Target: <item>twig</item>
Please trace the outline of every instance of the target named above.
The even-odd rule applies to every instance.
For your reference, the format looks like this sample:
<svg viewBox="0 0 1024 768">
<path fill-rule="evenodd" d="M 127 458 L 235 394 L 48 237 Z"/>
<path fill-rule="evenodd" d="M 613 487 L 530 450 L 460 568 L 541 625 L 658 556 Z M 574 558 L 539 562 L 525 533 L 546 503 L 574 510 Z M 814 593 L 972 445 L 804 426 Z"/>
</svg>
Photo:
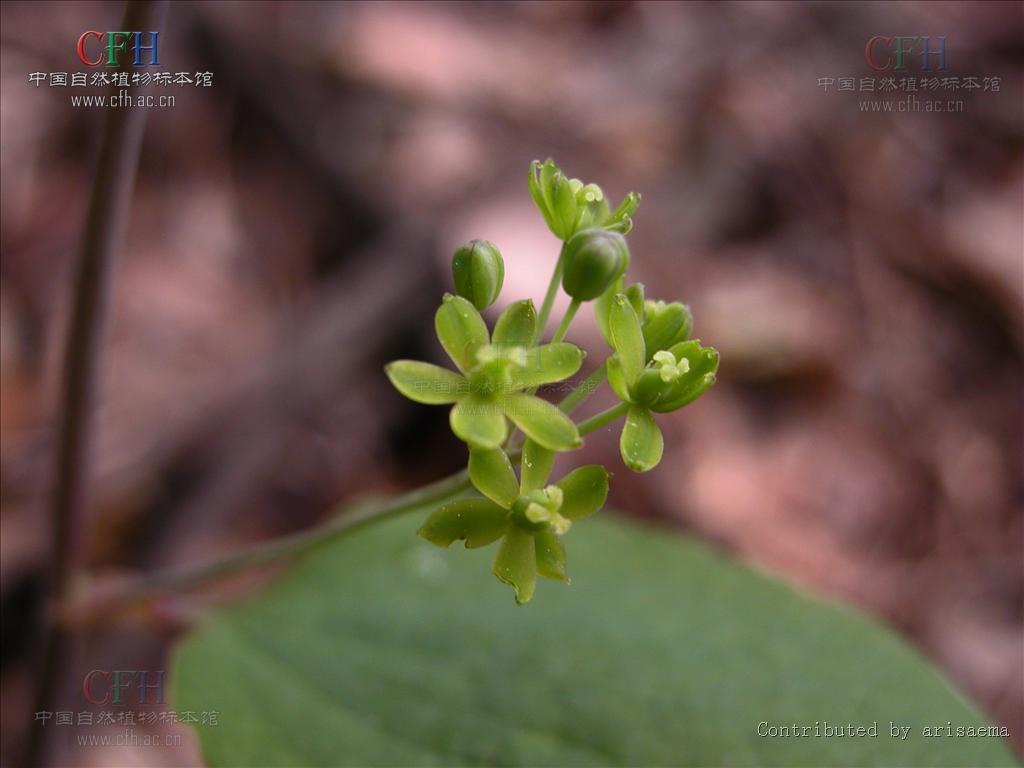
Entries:
<svg viewBox="0 0 1024 768">
<path fill-rule="evenodd" d="M 104 604 L 119 608 L 166 594 L 183 592 L 224 578 L 247 569 L 303 554 L 329 541 L 371 523 L 376 522 L 432 504 L 453 500 L 470 488 L 467 470 L 462 471 L 387 501 L 364 505 L 313 528 L 256 545 L 233 554 L 196 565 L 185 565 L 148 576 L 143 576 L 121 589 L 105 594 L 101 589 L 100 598 Z"/>
<path fill-rule="evenodd" d="M 533 341 L 536 346 L 543 339 L 546 328 L 561 282 L 566 250 L 563 243 L 542 304 L 538 319 Z"/>
<path fill-rule="evenodd" d="M 577 387 L 558 403 L 558 408 L 569 415 L 590 396 L 605 380 L 607 376 L 607 361 L 605 361 L 582 381 Z"/>
<path fill-rule="evenodd" d="M 603 411 L 578 424 L 578 428 L 580 435 L 586 435 L 616 420 L 625 414 L 629 409 L 630 403 L 622 402 Z"/>
<path fill-rule="evenodd" d="M 75 281 L 74 303 L 65 352 L 54 488 L 50 509 L 51 542 L 48 569 L 48 594 L 54 604 L 63 600 L 71 593 L 72 581 L 80 558 L 79 525 L 86 492 L 87 471 L 86 459 L 91 413 L 105 325 L 113 259 L 122 238 L 145 122 L 145 109 L 130 107 L 110 110 L 103 128 L 96 175 L 85 223 Z M 34 711 L 44 710 L 52 705 L 58 691 L 61 665 L 71 646 L 70 630 L 49 618 L 44 632 Z M 166 0 L 151 3 L 134 0 L 128 3 L 120 30 L 157 30 L 166 11 Z M 25 764 L 33 768 L 46 760 L 44 732 L 32 719 Z"/>
</svg>

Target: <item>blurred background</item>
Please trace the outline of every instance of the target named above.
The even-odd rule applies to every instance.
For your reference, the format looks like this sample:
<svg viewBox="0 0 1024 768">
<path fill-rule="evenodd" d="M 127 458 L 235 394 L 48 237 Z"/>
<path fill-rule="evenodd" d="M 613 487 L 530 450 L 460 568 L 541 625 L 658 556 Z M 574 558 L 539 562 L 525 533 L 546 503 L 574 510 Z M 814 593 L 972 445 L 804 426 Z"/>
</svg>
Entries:
<svg viewBox="0 0 1024 768">
<path fill-rule="evenodd" d="M 494 240 L 506 256 L 506 287 L 498 306 L 528 296 L 539 302 L 559 249 L 525 190 L 528 161 L 550 156 L 572 176 L 599 183 L 615 204 L 630 189 L 644 195 L 630 239 L 634 276 L 651 297 L 690 303 L 698 337 L 723 353 L 719 384 L 695 405 L 660 419 L 668 443 L 663 464 L 643 477 L 620 468 L 614 429 L 589 437 L 584 457 L 617 467 L 611 504 L 629 515 L 662 521 L 814 593 L 854 604 L 898 630 L 1010 733 L 1024 754 L 1024 469 L 1023 465 L 1024 7 L 1020 3 L 548 3 L 174 3 L 159 44 L 162 70 L 212 73 L 211 87 L 174 87 L 175 107 L 150 110 L 128 230 L 117 266 L 93 444 L 86 559 L 99 573 L 129 573 L 202 558 L 313 525 L 347 500 L 406 489 L 460 468 L 466 453 L 449 432 L 446 409 L 416 406 L 391 390 L 381 365 L 399 356 L 443 362 L 431 316 L 449 282 L 450 252 L 471 236 Z M 120 3 L 2 4 L 0 435 L 3 763 L 9 764 L 31 721 L 32 653 L 39 618 L 61 352 L 70 306 L 72 276 L 104 110 L 71 106 L 68 89 L 30 82 L 30 73 L 85 71 L 74 50 L 82 31 L 119 29 Z M 871 36 L 945 36 L 948 76 L 1000 79 L 995 88 L 916 96 L 964 100 L 957 114 L 862 112 L 861 101 L 902 95 L 839 91 L 838 78 L 880 77 L 866 66 L 864 48 Z M 83 668 L 161 668 L 167 646 L 204 606 L 185 602 L 95 632 Z M 76 750 L 68 764 L 182 765 L 196 760 L 188 733 L 179 750 Z M 583 311 L 569 337 L 595 351 L 603 346 L 589 311 Z M 607 405 L 605 392 L 587 405 L 587 414 Z"/>
</svg>

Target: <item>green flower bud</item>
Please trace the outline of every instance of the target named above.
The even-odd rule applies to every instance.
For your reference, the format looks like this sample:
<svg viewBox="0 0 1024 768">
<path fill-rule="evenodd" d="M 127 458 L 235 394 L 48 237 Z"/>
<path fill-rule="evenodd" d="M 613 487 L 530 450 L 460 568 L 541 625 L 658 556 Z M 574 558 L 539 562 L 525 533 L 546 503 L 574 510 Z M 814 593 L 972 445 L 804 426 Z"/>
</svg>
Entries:
<svg viewBox="0 0 1024 768">
<path fill-rule="evenodd" d="M 687 339 L 692 329 L 692 316 L 687 306 L 679 302 L 667 303 L 663 301 L 655 301 L 647 300 L 644 304 L 644 311 L 642 315 L 642 329 L 648 355 L 653 357 L 657 352 L 668 349 L 674 345 Z"/>
<path fill-rule="evenodd" d="M 563 288 L 572 298 L 583 301 L 595 299 L 605 292 L 625 271 L 629 263 L 629 251 L 624 237 L 617 233 L 598 228 L 590 228 L 577 233 L 567 242 L 564 258 Z"/>
<path fill-rule="evenodd" d="M 467 299 L 479 310 L 486 308 L 496 300 L 502 288 L 504 275 L 504 263 L 500 251 L 493 243 L 483 240 L 472 240 L 454 251 L 452 262 L 452 271 L 457 294 Z"/>
</svg>

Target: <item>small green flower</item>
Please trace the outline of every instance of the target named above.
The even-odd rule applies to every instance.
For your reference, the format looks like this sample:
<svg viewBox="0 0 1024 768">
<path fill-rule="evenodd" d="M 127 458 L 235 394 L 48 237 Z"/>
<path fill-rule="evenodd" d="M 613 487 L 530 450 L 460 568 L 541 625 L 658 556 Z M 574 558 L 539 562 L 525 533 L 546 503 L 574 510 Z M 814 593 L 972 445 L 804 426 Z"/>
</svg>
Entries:
<svg viewBox="0 0 1024 768">
<path fill-rule="evenodd" d="M 608 491 L 608 472 L 600 465 L 588 465 L 574 470 L 557 483 L 545 486 L 551 471 L 554 454 L 531 440 L 527 440 L 522 453 L 521 478 L 518 482 L 509 457 L 500 449 L 483 450 L 471 448 L 468 472 L 474 485 L 485 497 L 457 500 L 441 507 L 429 515 L 417 534 L 437 546 L 446 547 L 456 540 L 464 540 L 467 548 L 481 547 L 501 539 L 502 543 L 491 570 L 499 580 L 513 587 L 517 604 L 525 604 L 533 596 L 537 575 L 567 582 L 564 548 L 561 539 L 573 522 L 594 513 L 604 505 Z"/>
<path fill-rule="evenodd" d="M 620 451 L 624 462 L 629 468 L 639 472 L 650 470 L 659 463 L 663 452 L 663 437 L 650 412 L 666 413 L 681 408 L 696 399 L 714 383 L 719 359 L 717 351 L 695 340 L 676 343 L 668 349 L 656 351 L 648 362 L 645 338 L 635 309 L 626 295 L 617 293 L 612 299 L 608 316 L 608 331 L 615 354 L 607 360 L 608 381 L 619 398 L 630 405 L 620 440 Z"/>
<path fill-rule="evenodd" d="M 566 241 L 575 233 L 586 228 L 597 227 L 625 234 L 632 228 L 631 218 L 639 206 L 640 196 L 636 193 L 630 192 L 615 210 L 611 211 L 600 187 L 595 184 L 587 184 L 577 179 L 568 178 L 549 158 L 544 163 L 532 161 L 528 174 L 528 184 L 530 193 L 552 232 L 561 240 Z"/>
<path fill-rule="evenodd" d="M 471 302 L 462 297 L 446 294 L 435 318 L 436 336 L 458 369 L 458 373 L 429 363 L 406 360 L 393 361 L 386 368 L 387 375 L 396 389 L 411 400 L 426 404 L 454 404 L 450 416 L 451 428 L 458 437 L 474 448 L 493 449 L 502 445 L 508 434 L 507 418 L 541 446 L 554 451 L 567 451 L 579 447 L 582 443 L 577 427 L 570 418 L 553 405 L 524 391 L 545 384 L 562 381 L 578 372 L 585 353 L 573 344 L 563 342 L 530 347 L 537 320 L 533 303 L 528 300 L 514 303 L 498 318 L 492 339 L 482 318 Z"/>
</svg>

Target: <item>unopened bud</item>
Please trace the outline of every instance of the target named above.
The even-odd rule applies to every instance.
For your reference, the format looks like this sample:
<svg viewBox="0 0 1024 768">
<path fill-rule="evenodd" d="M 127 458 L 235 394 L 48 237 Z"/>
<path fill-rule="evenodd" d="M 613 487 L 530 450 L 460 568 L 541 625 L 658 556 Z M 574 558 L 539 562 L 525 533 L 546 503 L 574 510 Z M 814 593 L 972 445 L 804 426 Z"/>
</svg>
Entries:
<svg viewBox="0 0 1024 768">
<path fill-rule="evenodd" d="M 472 240 L 455 250 L 452 261 L 452 270 L 456 293 L 470 301 L 479 310 L 489 307 L 496 299 L 502 289 L 504 274 L 504 263 L 500 251 L 493 243 L 483 240 Z"/>
<path fill-rule="evenodd" d="M 583 301 L 595 299 L 606 291 L 625 271 L 629 263 L 629 251 L 624 237 L 617 233 L 598 228 L 590 228 L 576 233 L 566 244 L 564 269 L 562 285 L 566 293 L 575 299 Z"/>
</svg>

